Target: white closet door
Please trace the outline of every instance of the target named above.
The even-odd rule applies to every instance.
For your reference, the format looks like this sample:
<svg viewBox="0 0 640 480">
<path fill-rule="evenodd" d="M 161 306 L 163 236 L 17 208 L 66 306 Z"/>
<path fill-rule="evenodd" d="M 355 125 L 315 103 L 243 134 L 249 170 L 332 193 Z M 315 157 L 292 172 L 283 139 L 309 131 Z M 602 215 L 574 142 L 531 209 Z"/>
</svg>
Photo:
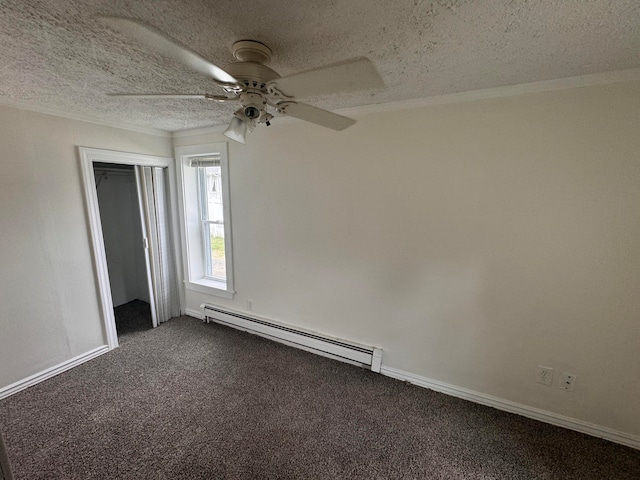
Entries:
<svg viewBox="0 0 640 480">
<path fill-rule="evenodd" d="M 136 166 L 136 173 L 141 209 L 141 213 L 145 240 L 146 258 L 149 271 L 152 318 L 154 326 L 180 315 L 178 287 L 171 226 L 171 215 L 167 193 L 165 169 L 157 167 L 148 167 Z"/>
</svg>

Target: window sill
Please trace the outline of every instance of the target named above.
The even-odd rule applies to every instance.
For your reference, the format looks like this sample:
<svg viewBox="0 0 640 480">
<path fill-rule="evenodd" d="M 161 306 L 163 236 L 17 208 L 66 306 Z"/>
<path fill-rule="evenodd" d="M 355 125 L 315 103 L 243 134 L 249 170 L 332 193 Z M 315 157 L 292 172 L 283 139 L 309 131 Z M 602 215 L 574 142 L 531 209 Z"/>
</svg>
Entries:
<svg viewBox="0 0 640 480">
<path fill-rule="evenodd" d="M 236 291 L 226 289 L 228 288 L 226 283 L 204 278 L 193 280 L 185 281 L 185 289 L 197 292 L 225 298 L 232 299 Z"/>
</svg>

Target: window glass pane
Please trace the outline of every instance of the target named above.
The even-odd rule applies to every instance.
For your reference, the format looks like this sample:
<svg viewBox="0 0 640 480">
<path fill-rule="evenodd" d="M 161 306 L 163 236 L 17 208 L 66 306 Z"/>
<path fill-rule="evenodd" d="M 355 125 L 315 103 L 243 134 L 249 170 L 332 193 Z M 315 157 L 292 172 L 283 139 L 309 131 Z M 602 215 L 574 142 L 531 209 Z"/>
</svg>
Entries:
<svg viewBox="0 0 640 480">
<path fill-rule="evenodd" d="M 207 231 L 207 238 L 210 244 L 210 265 L 207 265 L 208 275 L 209 276 L 223 281 L 226 280 L 226 263 L 225 254 L 224 231 L 224 224 L 205 223 L 205 227 Z"/>
<path fill-rule="evenodd" d="M 206 190 L 205 199 L 207 203 L 207 206 L 204 220 L 219 222 L 223 222 L 223 209 L 222 186 L 221 166 L 204 167 L 204 183 Z"/>
<path fill-rule="evenodd" d="M 222 171 L 221 166 L 198 167 L 201 204 L 201 213 L 206 266 L 206 277 L 226 282 L 226 270 L 223 205 L 222 186 Z"/>
</svg>

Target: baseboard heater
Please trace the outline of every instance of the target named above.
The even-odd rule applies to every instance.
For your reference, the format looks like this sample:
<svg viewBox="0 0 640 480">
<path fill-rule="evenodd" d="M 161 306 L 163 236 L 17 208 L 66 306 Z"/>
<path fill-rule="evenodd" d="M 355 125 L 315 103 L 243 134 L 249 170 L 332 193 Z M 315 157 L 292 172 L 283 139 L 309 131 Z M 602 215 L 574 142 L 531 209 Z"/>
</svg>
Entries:
<svg viewBox="0 0 640 480">
<path fill-rule="evenodd" d="M 202 304 L 201 307 L 204 311 L 204 321 L 208 322 L 212 321 L 265 337 L 315 353 L 350 363 L 365 366 L 375 372 L 379 373 L 381 368 L 382 354 L 382 349 L 374 347 L 365 346 L 339 339 L 324 336 L 317 333 L 303 330 L 271 321 L 248 316 L 240 313 L 224 310 L 212 305 Z"/>
</svg>

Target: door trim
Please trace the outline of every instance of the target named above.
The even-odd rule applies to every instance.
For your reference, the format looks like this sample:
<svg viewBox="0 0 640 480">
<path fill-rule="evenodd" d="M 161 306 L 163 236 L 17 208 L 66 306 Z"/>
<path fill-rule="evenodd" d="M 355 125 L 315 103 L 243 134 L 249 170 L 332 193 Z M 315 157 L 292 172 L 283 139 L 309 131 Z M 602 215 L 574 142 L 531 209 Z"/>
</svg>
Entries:
<svg viewBox="0 0 640 480">
<path fill-rule="evenodd" d="M 104 331 L 109 349 L 113 349 L 119 346 L 117 335 L 105 249 L 93 166 L 93 162 L 110 163 L 168 168 L 169 191 L 170 203 L 174 205 L 176 180 L 175 171 L 175 162 L 172 158 L 84 147 L 77 147 L 81 165 L 82 181 L 84 189 L 88 219 L 90 229 L 97 288 L 100 301 Z M 176 263 L 180 260 L 176 256 Z"/>
</svg>

